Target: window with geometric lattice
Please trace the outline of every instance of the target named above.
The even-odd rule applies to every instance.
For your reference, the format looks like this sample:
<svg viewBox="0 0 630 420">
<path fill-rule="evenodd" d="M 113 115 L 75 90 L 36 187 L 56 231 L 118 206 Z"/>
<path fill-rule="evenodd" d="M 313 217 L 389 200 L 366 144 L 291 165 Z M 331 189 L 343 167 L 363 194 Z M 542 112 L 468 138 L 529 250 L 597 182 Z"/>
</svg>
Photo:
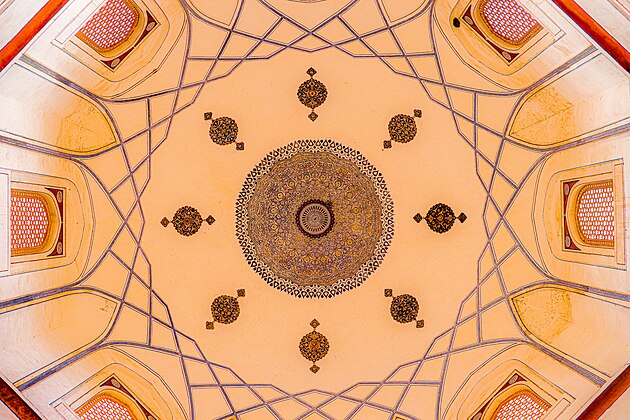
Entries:
<svg viewBox="0 0 630 420">
<path fill-rule="evenodd" d="M 158 23 L 149 10 L 132 0 L 106 0 L 81 27 L 76 34 L 76 38 L 80 41 L 85 51 L 91 51 L 90 54 L 111 70 L 116 70 L 120 65 L 138 46 L 141 41 L 145 38 L 157 27 Z"/>
<path fill-rule="evenodd" d="M 16 257 L 28 255 L 47 253 L 52 256 L 61 255 L 63 251 L 63 238 L 60 230 L 63 192 L 55 189 L 39 190 L 11 189 L 10 220 L 10 238 L 11 256 Z"/>
<path fill-rule="evenodd" d="M 90 46 L 99 53 L 103 53 L 111 51 L 119 47 L 130 38 L 138 24 L 140 19 L 140 11 L 136 5 L 127 0 L 107 0 L 88 21 L 84 25 L 77 34 L 77 37 Z"/>
<path fill-rule="evenodd" d="M 576 215 L 578 232 L 582 242 L 589 245 L 614 248 L 615 231 L 615 216 L 613 184 L 612 179 L 607 181 L 591 183 L 587 184 L 581 188 L 577 196 Z"/>
<path fill-rule="evenodd" d="M 498 54 L 509 64 L 520 56 L 526 45 L 542 31 L 543 27 L 530 12 L 526 10 L 518 0 L 476 0 L 466 8 L 460 18 L 472 29 Z"/>
<path fill-rule="evenodd" d="M 526 375 L 519 370 L 513 370 L 511 374 L 501 381 L 499 386 L 488 396 L 468 418 L 468 420 L 538 420 L 545 416 L 553 404 L 548 401 L 557 401 L 557 399 L 547 392 L 552 389 L 544 389 L 539 386 L 542 381 L 538 384 L 529 379 Z M 545 395 L 544 399 L 541 395 Z"/>
<path fill-rule="evenodd" d="M 541 28 L 539 22 L 516 0 L 481 0 L 479 5 L 480 15 L 492 34 L 507 43 L 512 45 L 519 46 L 523 45 L 537 33 Z"/>
<path fill-rule="evenodd" d="M 618 210 L 615 205 L 615 191 L 613 179 L 612 174 L 599 176 L 592 180 L 588 178 L 566 181 L 562 182 L 564 201 L 564 250 L 583 251 L 587 249 L 614 249 L 616 232 L 616 214 Z"/>
<path fill-rule="evenodd" d="M 539 420 L 544 416 L 550 407 L 550 405 L 535 394 L 528 390 L 522 390 L 512 395 L 502 402 L 492 415 L 491 420 Z"/>
<path fill-rule="evenodd" d="M 157 420 L 158 418 L 146 404 L 140 400 L 130 388 L 122 382 L 118 376 L 113 374 L 97 379 L 89 380 L 90 385 L 89 390 L 81 392 L 82 396 L 70 403 L 68 408 L 75 412 L 81 420 Z M 142 389 L 140 392 L 146 396 L 146 389 Z"/>
<path fill-rule="evenodd" d="M 128 406 L 116 398 L 112 396 L 104 394 L 99 394 L 79 408 L 76 412 L 81 420 L 137 420 Z"/>
<path fill-rule="evenodd" d="M 596 163 L 560 171 L 549 178 L 548 190 L 556 194 L 548 194 L 544 202 L 543 216 L 547 238 L 554 256 L 561 260 L 597 266 L 624 269 L 626 265 L 625 216 L 626 208 L 623 160 L 615 159 L 604 162 Z"/>
</svg>

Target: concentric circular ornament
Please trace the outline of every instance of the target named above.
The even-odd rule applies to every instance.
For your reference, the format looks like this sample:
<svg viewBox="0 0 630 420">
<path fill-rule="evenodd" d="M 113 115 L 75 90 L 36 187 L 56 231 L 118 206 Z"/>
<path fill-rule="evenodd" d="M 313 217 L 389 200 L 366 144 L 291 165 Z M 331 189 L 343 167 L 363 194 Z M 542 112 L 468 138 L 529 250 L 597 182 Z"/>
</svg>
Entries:
<svg viewBox="0 0 630 420">
<path fill-rule="evenodd" d="M 296 214 L 296 223 L 302 232 L 309 237 L 316 238 L 324 236 L 333 228 L 334 222 L 334 215 L 330 203 L 326 203 L 320 200 L 309 200 L 301 206 Z"/>
<path fill-rule="evenodd" d="M 236 234 L 248 264 L 271 286 L 298 297 L 313 298 L 329 298 L 357 287 L 379 267 L 386 253 L 394 234 L 393 202 L 381 173 L 357 151 L 330 140 L 300 140 L 269 153 L 248 175 L 236 204 Z"/>
<path fill-rule="evenodd" d="M 178 233 L 184 236 L 190 236 L 196 233 L 200 228 L 203 221 L 201 214 L 194 208 L 189 206 L 184 206 L 177 210 L 173 217 L 172 222 L 174 227 Z"/>
</svg>

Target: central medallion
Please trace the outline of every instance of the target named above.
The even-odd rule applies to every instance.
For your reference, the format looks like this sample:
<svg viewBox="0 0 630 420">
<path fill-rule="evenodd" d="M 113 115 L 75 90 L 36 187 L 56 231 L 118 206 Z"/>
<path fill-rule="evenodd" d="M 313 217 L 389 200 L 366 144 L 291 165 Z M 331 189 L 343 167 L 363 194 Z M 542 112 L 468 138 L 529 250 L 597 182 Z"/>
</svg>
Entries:
<svg viewBox="0 0 630 420">
<path fill-rule="evenodd" d="M 330 140 L 301 140 L 269 153 L 250 173 L 237 200 L 236 210 L 238 239 L 249 265 L 268 283 L 274 287 L 299 297 L 331 297 L 359 286 L 381 263 L 393 237 L 393 203 L 382 176 L 358 151 Z"/>
<path fill-rule="evenodd" d="M 331 203 L 326 203 L 320 200 L 308 200 L 298 210 L 296 214 L 296 222 L 301 231 L 306 235 L 312 238 L 317 238 L 326 235 L 332 228 L 334 224 L 334 214 L 331 208 Z"/>
</svg>

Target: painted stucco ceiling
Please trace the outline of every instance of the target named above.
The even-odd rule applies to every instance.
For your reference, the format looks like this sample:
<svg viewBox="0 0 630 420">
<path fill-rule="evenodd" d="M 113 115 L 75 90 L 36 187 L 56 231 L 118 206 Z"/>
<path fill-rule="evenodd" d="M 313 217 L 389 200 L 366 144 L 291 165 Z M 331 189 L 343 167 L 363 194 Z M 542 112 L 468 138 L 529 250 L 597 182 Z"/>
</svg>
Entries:
<svg viewBox="0 0 630 420">
<path fill-rule="evenodd" d="M 484 378 L 487 367 L 518 360 L 573 399 L 561 418 L 570 418 L 628 363 L 628 275 L 624 260 L 615 267 L 567 261 L 555 254 L 548 224 L 561 216 L 548 202 L 560 188 L 548 187 L 555 174 L 571 169 L 630 158 L 628 135 L 630 108 L 628 75 L 548 1 L 523 2 L 548 32 L 537 52 L 503 68 L 479 46 L 472 30 L 463 37 L 452 24 L 452 11 L 463 6 L 458 1 L 328 0 L 146 1 L 160 25 L 116 71 L 108 73 L 68 46 L 68 41 L 85 20 L 87 1 L 77 0 L 69 4 L 0 78 L 0 167 L 13 174 L 12 181 L 53 184 L 64 178 L 73 201 L 66 203 L 67 261 L 42 261 L 32 270 L 23 261 L 0 273 L 0 372 L 48 418 L 63 418 L 55 406 L 93 374 L 114 363 L 132 368 L 173 401 L 172 418 L 397 418 L 455 418 L 467 391 L 461 387 L 471 377 Z M 320 238 L 308 238 L 293 209 L 317 199 L 336 224 Z M 298 345 L 315 318 L 330 347 L 313 374 Z M 299 102 L 297 93 L 310 68 L 326 89 L 326 100 L 313 110 Z M 431 231 L 426 213 L 440 202 L 463 216 L 445 233 Z M 229 324 L 213 321 L 211 302 L 221 294 L 238 298 L 238 318 Z M 420 305 L 412 323 L 400 323 L 391 317 L 392 297 L 412 295 Z M 209 129 L 222 116 L 238 124 L 237 146 L 212 142 Z M 389 120 L 402 113 L 418 131 L 412 141 L 390 143 Z M 174 227 L 174 212 L 186 205 L 200 212 L 192 236 L 180 235 Z M 619 177 L 622 202 L 629 182 L 627 167 Z"/>
</svg>

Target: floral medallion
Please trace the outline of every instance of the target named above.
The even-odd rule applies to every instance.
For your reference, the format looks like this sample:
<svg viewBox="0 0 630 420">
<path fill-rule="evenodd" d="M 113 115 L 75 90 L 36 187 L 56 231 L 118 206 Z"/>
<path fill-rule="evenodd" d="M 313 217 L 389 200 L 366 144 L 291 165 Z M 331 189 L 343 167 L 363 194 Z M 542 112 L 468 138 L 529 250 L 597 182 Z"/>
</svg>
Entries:
<svg viewBox="0 0 630 420">
<path fill-rule="evenodd" d="M 393 117 L 392 117 L 388 125 L 388 129 L 391 140 L 403 143 L 411 142 L 417 133 L 417 127 L 413 117 L 403 114 L 399 114 Z"/>
<path fill-rule="evenodd" d="M 419 223 L 424 219 L 431 230 L 440 234 L 448 231 L 453 227 L 455 220 L 459 220 L 462 224 L 468 218 L 463 212 L 457 217 L 451 207 L 442 203 L 438 203 L 431 207 L 424 218 L 419 213 L 414 216 L 414 220 Z"/>
<path fill-rule="evenodd" d="M 229 117 L 220 117 L 213 120 L 210 127 L 209 133 L 211 138 L 214 143 L 221 145 L 227 145 L 232 143 L 236 141 L 238 134 L 238 126 L 235 120 Z"/>
<path fill-rule="evenodd" d="M 236 150 L 244 150 L 244 142 L 237 142 L 239 129 L 235 120 L 229 117 L 223 116 L 224 117 L 213 118 L 213 112 L 204 112 L 204 120 L 210 120 L 210 124 L 209 135 L 212 141 L 216 144 L 223 146 L 236 143 Z"/>
<path fill-rule="evenodd" d="M 176 231 L 183 236 L 190 236 L 196 233 L 201 227 L 203 220 L 201 215 L 195 208 L 188 206 L 184 206 L 177 210 L 172 219 L 172 223 Z"/>
<path fill-rule="evenodd" d="M 414 117 L 419 119 L 422 115 L 421 110 L 416 109 L 413 116 L 402 114 L 398 114 L 391 118 L 388 125 L 388 130 L 390 139 L 384 142 L 384 148 L 391 148 L 392 142 L 407 143 L 413 140 L 417 133 L 417 126 Z"/>
<path fill-rule="evenodd" d="M 390 307 L 390 313 L 392 317 L 396 322 L 404 324 L 416 321 L 416 327 L 420 328 L 424 327 L 424 320 L 418 320 L 419 306 L 418 300 L 413 296 L 409 294 L 404 294 L 393 297 Z M 392 297 L 393 293 L 392 289 L 385 289 L 385 297 Z"/>
<path fill-rule="evenodd" d="M 220 295 L 214 299 L 211 305 L 211 313 L 214 321 L 206 321 L 206 329 L 214 329 L 214 323 L 217 322 L 223 324 L 230 324 L 236 321 L 240 314 L 240 307 L 238 301 L 238 297 L 245 297 L 245 289 L 239 289 L 237 292 L 237 297 L 230 296 L 226 295 Z"/>
<path fill-rule="evenodd" d="M 382 176 L 359 152 L 330 140 L 301 140 L 269 153 L 255 169 L 250 172 L 236 203 L 237 237 L 250 266 L 271 286 L 299 297 L 314 298 L 331 297 L 358 286 L 381 265 L 393 237 L 393 203 Z"/>
<path fill-rule="evenodd" d="M 235 321 L 238 317 L 240 313 L 240 308 L 237 299 L 231 296 L 221 295 L 214 300 L 211 306 L 211 312 L 216 322 L 225 324 L 229 324 Z"/>
<path fill-rule="evenodd" d="M 309 324 L 313 327 L 313 331 L 303 336 L 299 344 L 299 349 L 302 356 L 313 363 L 310 369 L 313 373 L 317 373 L 320 368 L 315 363 L 326 356 L 330 347 L 328 340 L 324 335 L 316 331 L 316 328 L 321 324 L 315 319 Z"/>
<path fill-rule="evenodd" d="M 315 69 L 311 68 L 306 72 L 309 74 L 310 78 L 301 84 L 298 89 L 297 95 L 300 102 L 305 106 L 311 109 L 312 113 L 308 116 L 313 122 L 318 116 L 314 111 L 314 109 L 322 105 L 326 101 L 328 92 L 326 86 L 320 81 L 313 78 L 316 73 Z"/>
</svg>

